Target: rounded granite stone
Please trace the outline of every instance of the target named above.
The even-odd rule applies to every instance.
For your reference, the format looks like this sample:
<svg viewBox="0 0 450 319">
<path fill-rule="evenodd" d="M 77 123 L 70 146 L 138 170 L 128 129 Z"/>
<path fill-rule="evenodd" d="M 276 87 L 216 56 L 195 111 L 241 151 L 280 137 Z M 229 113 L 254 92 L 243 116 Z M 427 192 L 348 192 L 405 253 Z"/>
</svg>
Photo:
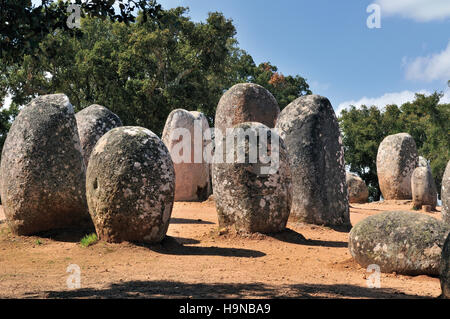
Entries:
<svg viewBox="0 0 450 319">
<path fill-rule="evenodd" d="M 287 106 L 281 113 L 278 119 L 276 127 L 280 135 L 285 141 L 289 155 L 290 165 L 292 174 L 293 194 L 293 201 L 291 218 L 303 222 L 345 229 L 350 229 L 350 219 L 343 146 L 337 118 L 330 102 L 327 98 L 316 95 L 309 95 L 300 97 Z"/>
<path fill-rule="evenodd" d="M 350 203 L 367 203 L 369 194 L 367 186 L 365 182 L 357 175 L 356 174 L 347 172 L 346 175 L 346 180 L 348 187 L 349 204 Z"/>
<path fill-rule="evenodd" d="M 292 198 L 291 178 L 286 148 L 283 141 L 275 131 L 260 123 L 243 123 L 235 126 L 233 132 L 240 130 L 249 136 L 247 140 L 234 139 L 235 145 L 231 150 L 231 145 L 227 145 L 226 138 L 221 142 L 216 139 L 216 149 L 215 160 L 213 164 L 213 188 L 220 228 L 233 228 L 241 233 L 276 233 L 285 229 L 290 213 Z M 254 153 L 249 151 L 255 148 L 260 141 L 261 151 Z M 271 157 L 272 161 L 259 157 L 264 153 Z M 263 143 L 260 139 L 266 139 L 267 143 Z M 237 155 L 242 153 L 242 159 Z M 227 160 L 227 155 L 231 157 Z"/>
<path fill-rule="evenodd" d="M 28 235 L 59 228 L 77 227 L 83 224 L 92 224 L 88 213 L 85 192 L 85 166 L 83 160 L 74 112 L 67 96 L 59 94 L 41 96 L 31 101 L 19 114 L 12 125 L 3 147 L 0 172 L 2 177 L 1 186 L 1 194 L 4 210 L 8 224 L 13 233 L 20 235 Z"/>
<path fill-rule="evenodd" d="M 415 141 L 409 134 L 403 133 L 386 137 L 379 146 L 377 157 L 377 171 L 380 189 L 385 200 L 412 200 L 411 177 L 413 172 L 419 163 L 418 155 Z"/>
<path fill-rule="evenodd" d="M 446 239 L 442 252 L 440 270 L 440 279 L 442 291 L 442 297 L 446 299 L 450 299 L 450 235 Z"/>
<path fill-rule="evenodd" d="M 86 187 L 89 210 L 100 239 L 116 243 L 125 241 L 132 242 L 155 243 L 162 241 L 166 234 L 168 228 L 174 201 L 175 177 L 173 164 L 169 153 L 166 147 L 156 135 L 147 129 L 139 127 L 120 127 L 112 130 L 105 134 L 97 143 L 91 155 L 87 171 Z"/>
<path fill-rule="evenodd" d="M 371 216 L 358 223 L 351 231 L 349 235 L 349 249 L 351 254 L 363 268 L 373 264 L 378 265 L 382 272 L 389 273 L 395 272 L 406 275 L 438 275 L 440 266 L 442 249 L 450 229 L 448 225 L 432 217 L 418 213 L 397 211 L 399 212 L 387 212 Z"/>
<path fill-rule="evenodd" d="M 270 128 L 274 128 L 280 110 L 277 102 L 273 95 L 266 89 L 259 85 L 251 83 L 243 83 L 232 86 L 221 98 L 217 107 L 215 119 L 215 128 L 219 130 L 225 135 L 226 129 L 230 129 L 238 124 L 246 122 L 258 122 L 264 124 Z"/>
<path fill-rule="evenodd" d="M 122 122 L 118 116 L 105 107 L 100 105 L 94 104 L 82 110 L 75 115 L 83 154 L 84 161 L 86 166 L 88 165 L 90 155 L 98 140 L 111 129 L 122 126 Z"/>
<path fill-rule="evenodd" d="M 206 201 L 211 193 L 210 174 L 210 165 L 204 157 L 203 154 L 211 142 L 211 139 L 203 138 L 203 134 L 210 128 L 207 120 L 203 113 L 197 112 L 190 112 L 182 109 L 178 109 L 171 112 L 167 120 L 162 136 L 162 140 L 169 150 L 171 154 L 174 164 L 176 180 L 175 195 L 175 201 Z"/>
</svg>

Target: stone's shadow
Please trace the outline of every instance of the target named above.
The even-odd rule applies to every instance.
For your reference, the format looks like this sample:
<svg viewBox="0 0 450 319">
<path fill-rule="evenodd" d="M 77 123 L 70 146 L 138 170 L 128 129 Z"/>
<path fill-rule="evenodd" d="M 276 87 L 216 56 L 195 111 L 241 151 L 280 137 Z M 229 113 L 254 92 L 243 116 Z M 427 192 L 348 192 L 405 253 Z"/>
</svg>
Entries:
<svg viewBox="0 0 450 319">
<path fill-rule="evenodd" d="M 172 237 L 178 244 L 183 245 L 196 245 L 202 243 L 199 240 L 187 238 L 177 237 Z"/>
<path fill-rule="evenodd" d="M 259 283 L 245 284 L 223 283 L 189 283 L 170 281 L 131 281 L 122 283 L 114 283 L 103 289 L 89 288 L 67 291 L 30 292 L 25 295 L 32 298 L 50 298 L 54 299 L 83 298 L 106 298 L 115 299 L 132 298 L 165 299 L 171 298 L 182 299 L 190 298 L 199 299 L 208 299 L 243 298 L 248 297 L 255 298 L 310 299 L 343 298 L 397 299 L 431 299 L 433 298 L 406 294 L 394 289 L 372 289 L 359 286 L 343 284 L 300 284 L 271 286 Z"/>
<path fill-rule="evenodd" d="M 38 233 L 33 236 L 35 236 L 52 240 L 58 242 L 75 243 L 79 243 L 84 236 L 97 232 L 93 226 L 91 227 L 72 228 L 64 229 L 60 229 L 47 231 Z"/>
<path fill-rule="evenodd" d="M 286 229 L 286 230 L 277 234 L 273 234 L 269 235 L 269 236 L 278 240 L 286 243 L 302 245 L 309 246 L 331 247 L 334 248 L 348 248 L 348 242 L 329 241 L 313 240 L 307 239 L 301 234 L 295 231 L 290 229 Z"/>
<path fill-rule="evenodd" d="M 196 220 L 180 218 L 173 218 L 170 220 L 170 224 L 190 224 L 209 225 L 215 225 L 215 223 L 201 220 L 201 219 Z"/>
<path fill-rule="evenodd" d="M 181 243 L 175 238 L 168 236 L 159 244 L 152 245 L 146 244 L 135 244 L 141 247 L 145 247 L 154 252 L 166 255 L 175 255 L 184 256 L 188 255 L 193 256 L 216 256 L 227 257 L 250 258 L 257 258 L 266 256 L 266 254 L 260 251 L 238 248 L 205 247 L 193 246 L 185 246 Z"/>
</svg>

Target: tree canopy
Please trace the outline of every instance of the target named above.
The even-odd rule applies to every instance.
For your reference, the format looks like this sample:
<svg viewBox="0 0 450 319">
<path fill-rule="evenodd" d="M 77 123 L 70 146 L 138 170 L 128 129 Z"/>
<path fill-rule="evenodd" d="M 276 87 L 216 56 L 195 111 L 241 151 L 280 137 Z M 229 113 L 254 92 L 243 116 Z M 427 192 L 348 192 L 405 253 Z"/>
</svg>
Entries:
<svg viewBox="0 0 450 319">
<path fill-rule="evenodd" d="M 368 185 L 371 199 L 378 200 L 381 194 L 379 189 L 376 165 L 376 160 L 379 146 L 383 139 L 390 135 L 405 132 L 410 134 L 416 142 L 419 154 L 429 160 L 436 183 L 440 192 L 443 175 L 450 156 L 450 104 L 439 104 L 443 94 L 435 93 L 428 96 L 421 94 L 416 94 L 415 100 L 399 106 L 395 105 L 389 105 L 383 110 L 375 106 L 368 107 L 364 105 L 360 108 L 352 107 L 348 110 L 344 110 L 339 118 L 345 151 L 345 160 L 351 171 L 360 175 Z"/>
</svg>

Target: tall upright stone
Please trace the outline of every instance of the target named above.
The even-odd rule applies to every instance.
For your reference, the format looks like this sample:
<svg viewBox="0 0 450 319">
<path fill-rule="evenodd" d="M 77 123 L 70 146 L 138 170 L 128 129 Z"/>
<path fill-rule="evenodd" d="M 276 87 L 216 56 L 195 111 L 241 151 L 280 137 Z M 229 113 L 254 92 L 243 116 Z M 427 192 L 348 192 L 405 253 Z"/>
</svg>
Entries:
<svg viewBox="0 0 450 319">
<path fill-rule="evenodd" d="M 242 83 L 234 86 L 227 91 L 221 98 L 217 107 L 215 121 L 215 128 L 219 130 L 225 135 L 226 129 L 230 129 L 238 124 L 246 122 L 259 122 L 273 129 L 280 111 L 277 101 L 271 93 L 263 87 L 259 85 L 251 83 Z"/>
<path fill-rule="evenodd" d="M 443 220 L 449 224 L 450 224 L 450 161 L 449 161 L 446 168 L 442 181 L 441 197 L 442 201 L 442 214 Z"/>
<path fill-rule="evenodd" d="M 298 98 L 290 104 L 281 112 L 276 126 L 281 136 L 285 141 L 288 150 L 292 175 L 293 191 L 293 201 L 291 217 L 304 222 L 315 224 L 348 228 L 350 224 L 348 196 L 344 158 L 344 152 L 337 119 L 331 104 L 327 98 L 316 95 L 309 95 Z"/>
<path fill-rule="evenodd" d="M 204 158 L 203 154 L 207 147 L 211 147 L 211 138 L 206 136 L 206 130 L 209 130 L 209 125 L 207 120 L 203 113 L 197 112 L 191 112 L 181 109 L 177 109 L 170 113 L 163 132 L 162 140 L 169 150 L 174 164 L 176 180 L 175 193 L 175 201 L 203 201 L 207 200 L 211 192 L 210 177 L 210 163 Z"/>
<path fill-rule="evenodd" d="M 88 212 L 85 194 L 85 170 L 73 107 L 66 96 L 62 94 L 40 96 L 29 103 L 19 114 L 12 125 L 4 145 L 1 162 L 1 195 L 8 224 L 13 233 L 20 235 L 28 235 L 53 229 L 69 227 L 91 222 Z"/>
<path fill-rule="evenodd" d="M 90 155 L 98 140 L 111 129 L 122 126 L 122 122 L 118 116 L 105 107 L 100 105 L 94 104 L 82 110 L 75 115 L 77 123 L 78 131 L 80 137 L 81 147 L 82 148 L 85 165 L 87 167 Z"/>
<path fill-rule="evenodd" d="M 386 137 L 379 146 L 377 158 L 377 171 L 380 189 L 385 200 L 408 200 L 412 199 L 411 179 L 413 172 L 418 165 L 418 155 L 415 141 L 410 134 L 403 133 Z"/>
<path fill-rule="evenodd" d="M 250 122 L 236 125 L 232 131 L 236 134 L 234 138 L 234 145 L 226 143 L 225 138 L 221 141 L 216 139 L 216 149 L 215 160 L 213 164 L 213 183 L 214 197 L 218 214 L 219 226 L 223 228 L 235 228 L 238 232 L 249 233 L 272 233 L 279 232 L 285 229 L 289 217 L 292 199 L 291 179 L 287 151 L 283 141 L 275 131 L 260 123 Z M 247 136 L 242 139 L 238 136 Z"/>
<path fill-rule="evenodd" d="M 445 242 L 442 252 L 440 267 L 440 278 L 442 293 L 442 298 L 446 299 L 450 299 L 450 234 L 449 234 Z"/>
<path fill-rule="evenodd" d="M 413 204 L 416 209 L 420 209 L 424 206 L 430 206 L 432 210 L 436 210 L 437 200 L 437 191 L 430 167 L 417 167 L 412 174 L 411 183 L 412 192 Z"/>
<path fill-rule="evenodd" d="M 98 141 L 91 155 L 87 171 L 86 188 L 89 211 L 100 239 L 110 242 L 118 242 L 127 241 L 132 242 L 155 243 L 162 241 L 166 234 L 168 228 L 174 201 L 175 179 L 173 164 L 169 152 L 161 140 L 153 133 L 147 129 L 139 127 L 119 127 L 108 132 Z"/>
</svg>

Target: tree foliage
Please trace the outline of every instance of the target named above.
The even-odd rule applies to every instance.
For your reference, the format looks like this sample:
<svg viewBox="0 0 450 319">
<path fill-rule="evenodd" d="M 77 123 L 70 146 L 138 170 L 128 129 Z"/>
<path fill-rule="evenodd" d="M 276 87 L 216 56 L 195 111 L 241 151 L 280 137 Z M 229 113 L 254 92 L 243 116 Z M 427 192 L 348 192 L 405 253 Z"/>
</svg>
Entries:
<svg viewBox="0 0 450 319">
<path fill-rule="evenodd" d="M 420 155 L 429 160 L 436 183 L 440 192 L 443 175 L 450 156 L 450 104 L 439 104 L 443 94 L 435 93 L 428 96 L 417 94 L 415 100 L 404 104 L 399 107 L 395 105 L 389 105 L 382 111 L 376 106 L 368 107 L 364 105 L 360 108 L 352 107 L 348 110 L 343 110 L 339 119 L 343 135 L 346 162 L 352 172 L 359 174 L 369 186 L 370 196 L 373 200 L 378 200 L 381 194 L 379 189 L 376 165 L 376 159 L 379 146 L 383 139 L 389 135 L 405 132 L 410 134 L 414 138 Z"/>
</svg>

